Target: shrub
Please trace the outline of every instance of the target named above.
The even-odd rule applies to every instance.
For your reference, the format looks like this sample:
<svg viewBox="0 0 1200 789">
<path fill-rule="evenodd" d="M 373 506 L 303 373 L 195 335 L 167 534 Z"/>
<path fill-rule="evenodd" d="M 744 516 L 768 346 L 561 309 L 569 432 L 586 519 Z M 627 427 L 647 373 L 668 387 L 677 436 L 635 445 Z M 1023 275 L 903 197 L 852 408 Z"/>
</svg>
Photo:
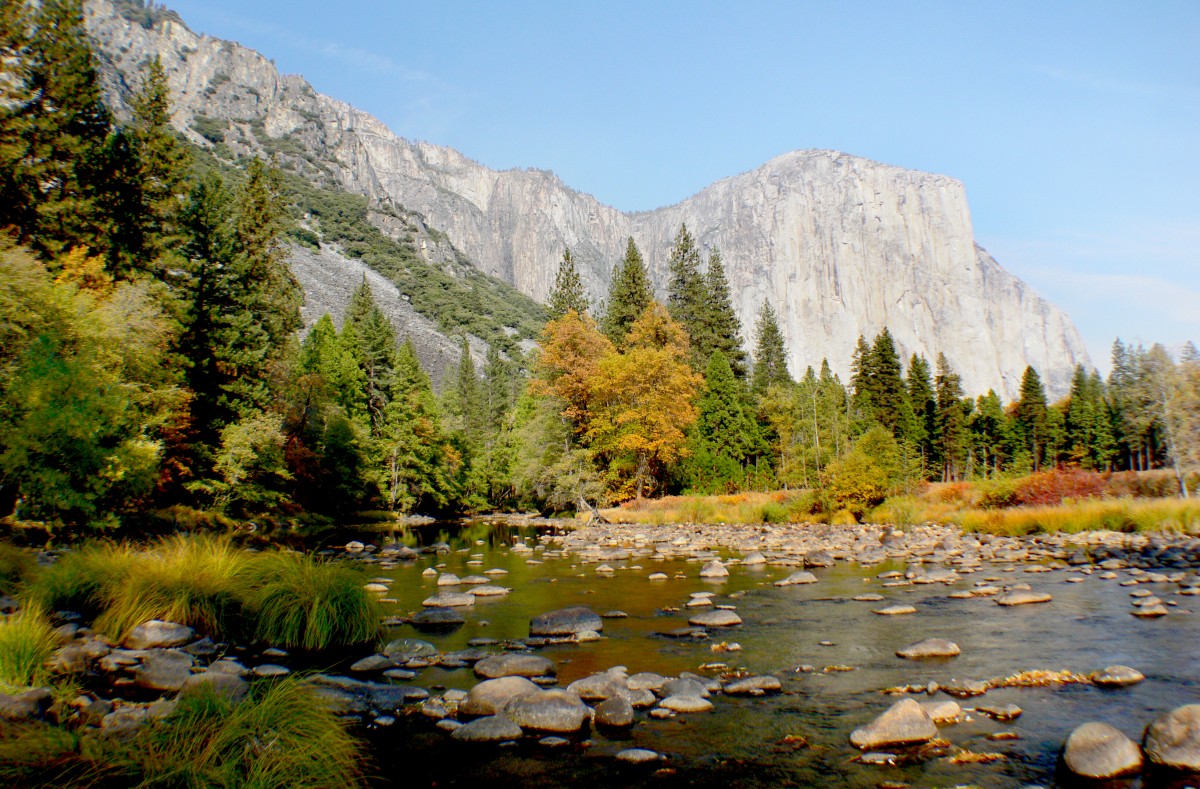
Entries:
<svg viewBox="0 0 1200 789">
<path fill-rule="evenodd" d="M 830 465 L 824 474 L 823 491 L 829 501 L 830 509 L 846 510 L 859 519 L 869 509 L 881 503 L 887 494 L 889 483 L 887 474 L 870 458 L 856 450 Z"/>
<path fill-rule="evenodd" d="M 1077 469 L 1057 469 L 1048 471 L 1037 472 L 1017 481 L 1015 492 L 1015 503 L 1026 506 L 1043 506 L 1060 504 L 1064 499 L 1080 500 L 1104 496 L 1108 488 L 1106 475 Z"/>
<path fill-rule="evenodd" d="M 354 568 L 340 564 L 319 562 L 310 556 L 284 553 L 257 556 L 250 568 L 250 581 L 245 599 L 246 605 L 255 622 L 254 637 L 273 645 L 311 649 L 358 644 L 376 639 L 381 631 L 381 620 L 375 599 L 365 590 L 363 576 Z"/>
<path fill-rule="evenodd" d="M 56 647 L 54 630 L 41 609 L 35 606 L 26 606 L 16 613 L 0 617 L 0 692 L 13 693 L 31 687 L 41 687 L 48 681 L 49 676 L 44 664 Z"/>
<path fill-rule="evenodd" d="M 308 684 L 289 678 L 279 682 L 254 684 L 250 698 L 236 704 L 212 692 L 182 696 L 174 713 L 161 722 L 143 729 L 125 754 L 126 762 L 143 777 L 142 786 L 249 787 L 256 789 L 295 789 L 362 786 L 362 748 Z"/>
<path fill-rule="evenodd" d="M 1017 484 L 1015 480 L 1007 479 L 999 479 L 980 484 L 979 506 L 988 509 L 1000 509 L 1015 506 L 1017 502 Z"/>
</svg>

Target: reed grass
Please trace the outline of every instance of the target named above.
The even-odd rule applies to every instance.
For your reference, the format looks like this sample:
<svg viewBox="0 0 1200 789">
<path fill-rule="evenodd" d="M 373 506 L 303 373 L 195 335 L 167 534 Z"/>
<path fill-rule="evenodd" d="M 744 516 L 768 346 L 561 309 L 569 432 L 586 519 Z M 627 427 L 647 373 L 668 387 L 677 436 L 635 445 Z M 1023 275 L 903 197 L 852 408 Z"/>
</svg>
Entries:
<svg viewBox="0 0 1200 789">
<path fill-rule="evenodd" d="M 241 599 L 245 593 L 250 555 L 236 548 L 225 538 L 208 536 L 176 535 L 165 539 L 148 550 L 137 552 L 120 582 L 105 585 L 101 593 L 104 610 L 95 621 L 95 629 L 120 639 L 139 624 L 154 619 L 182 623 L 212 636 L 227 637 L 238 633 Z"/>
<path fill-rule="evenodd" d="M 124 758 L 142 777 L 141 787 L 245 787 L 249 789 L 317 789 L 362 786 L 362 747 L 310 686 L 292 677 L 273 683 L 256 683 L 248 699 L 236 704 L 210 691 L 181 697 L 175 712 L 163 721 L 141 731 Z"/>
<path fill-rule="evenodd" d="M 34 555 L 31 551 L 20 548 L 7 542 L 0 541 L 0 595 L 10 595 L 15 593 L 22 582 L 31 575 L 36 566 L 36 560 Z"/>
<path fill-rule="evenodd" d="M 811 520 L 812 494 L 807 491 L 776 491 L 772 492 L 750 492 L 712 496 L 668 496 L 658 499 L 626 502 L 620 506 L 602 511 L 606 518 L 614 522 L 659 525 L 674 523 L 706 523 L 749 524 L 798 522 Z"/>
<path fill-rule="evenodd" d="M 45 686 L 49 679 L 49 673 L 44 664 L 53 652 L 57 645 L 53 627 L 39 607 L 30 605 L 22 608 L 15 613 L 0 617 L 0 691 L 7 693 L 16 693 L 29 688 Z"/>
<path fill-rule="evenodd" d="M 49 610 L 71 610 L 87 615 L 97 615 L 105 606 L 104 593 L 124 581 L 130 574 L 137 559 L 137 552 L 129 545 L 97 542 L 63 555 L 54 564 L 40 569 L 29 582 L 25 591 L 27 598 Z"/>
<path fill-rule="evenodd" d="M 970 509 L 959 513 L 955 521 L 966 530 L 1011 535 L 1057 532 L 1075 533 L 1096 530 L 1127 532 L 1171 531 L 1194 533 L 1200 530 L 1200 501 L 1185 499 L 1104 499 L 1064 503 L 1056 506 L 1022 507 L 999 510 Z"/>
<path fill-rule="evenodd" d="M 365 579 L 357 569 L 342 564 L 317 561 L 312 556 L 280 552 L 257 556 L 249 568 L 250 583 L 245 594 L 245 604 L 255 624 L 254 634 L 257 639 L 281 647 L 313 649 L 359 644 L 376 639 L 381 633 L 381 618 L 376 601 L 364 588 Z"/>
</svg>

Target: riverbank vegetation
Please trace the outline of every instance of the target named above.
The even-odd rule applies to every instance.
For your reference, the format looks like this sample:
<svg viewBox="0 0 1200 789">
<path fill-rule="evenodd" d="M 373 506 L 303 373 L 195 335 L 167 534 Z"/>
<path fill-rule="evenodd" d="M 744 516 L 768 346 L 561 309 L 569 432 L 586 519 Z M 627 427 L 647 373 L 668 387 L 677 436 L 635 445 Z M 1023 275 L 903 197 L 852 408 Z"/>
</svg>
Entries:
<svg viewBox="0 0 1200 789">
<path fill-rule="evenodd" d="M 453 514 L 490 509 L 565 512 L 667 495 L 737 495 L 782 489 L 782 501 L 762 506 L 761 518 L 869 519 L 886 500 L 898 514 L 931 483 L 1005 484 L 1047 470 L 1170 472 L 1175 486 L 1163 495 L 1190 496 L 1200 467 L 1200 355 L 1190 343 L 1177 353 L 1115 342 L 1109 379 L 1079 367 L 1063 400 L 1051 403 L 1036 369 L 1025 369 L 1017 401 L 1005 404 L 995 392 L 971 397 L 945 357 L 902 356 L 888 329 L 860 339 L 844 382 L 826 360 L 793 379 L 783 333 L 770 304 L 762 305 L 748 354 L 717 248 L 704 250 L 682 225 L 668 254 L 669 282 L 656 293 L 641 252 L 630 238 L 600 309 L 589 301 L 569 250 L 564 252 L 546 311 L 472 270 L 456 252 L 437 266 L 417 254 L 417 236 L 445 245 L 445 238 L 397 206 L 377 206 L 303 177 L 314 165 L 255 125 L 252 145 L 229 146 L 219 125 L 206 126 L 206 144 L 192 144 L 173 128 L 165 73 L 152 61 L 129 97 L 130 115 L 119 118 L 107 107 L 77 0 L 53 0 L 6 9 L 3 49 L 13 68 L 0 107 L 0 515 L 38 540 L 102 532 L 132 534 L 188 528 L 321 526 L 362 512 Z M 388 277 L 445 332 L 460 335 L 462 361 L 439 382 L 432 381 L 409 337 L 399 337 L 365 280 L 343 316 L 324 316 L 302 332 L 301 292 L 287 265 L 288 244 L 339 250 Z M 521 343 L 536 336 L 541 347 L 527 356 Z M 251 155 L 255 149 L 276 155 L 273 165 Z M 0 583 L 14 571 L 0 555 Z"/>
</svg>

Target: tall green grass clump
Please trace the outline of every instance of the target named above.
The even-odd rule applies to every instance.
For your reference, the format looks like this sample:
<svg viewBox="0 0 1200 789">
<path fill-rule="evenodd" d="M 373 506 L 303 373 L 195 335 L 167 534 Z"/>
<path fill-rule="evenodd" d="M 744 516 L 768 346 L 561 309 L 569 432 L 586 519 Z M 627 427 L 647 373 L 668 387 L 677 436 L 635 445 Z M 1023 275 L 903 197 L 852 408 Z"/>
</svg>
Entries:
<svg viewBox="0 0 1200 789">
<path fill-rule="evenodd" d="M 250 697 L 237 704 L 210 691 L 181 697 L 175 711 L 166 719 L 141 731 L 125 756 L 143 779 L 141 786 L 170 787 L 245 787 L 249 789 L 316 789 L 363 786 L 360 766 L 362 759 L 361 747 L 310 686 L 291 678 L 274 683 L 254 684 Z"/>
<path fill-rule="evenodd" d="M 44 686 L 49 681 L 49 674 L 44 665 L 57 646 L 53 627 L 42 611 L 37 606 L 27 606 L 13 614 L 0 616 L 0 692 L 15 693 L 28 688 Z"/>
<path fill-rule="evenodd" d="M 220 637 L 235 633 L 240 624 L 240 601 L 244 594 L 250 556 L 234 547 L 225 537 L 176 535 L 165 539 L 150 549 L 136 553 L 127 573 L 118 583 L 107 584 L 102 591 L 103 611 L 95 622 L 95 628 L 116 638 L 123 638 L 131 629 L 148 620 L 159 619 L 189 625 L 204 633 Z"/>
<path fill-rule="evenodd" d="M 311 649 L 358 644 L 373 640 L 381 633 L 380 614 L 376 601 L 364 588 L 364 579 L 358 570 L 340 564 L 321 562 L 308 555 L 277 553 L 257 556 L 251 566 L 245 601 L 248 612 L 254 620 L 254 634 L 256 638 L 276 646 Z"/>
<path fill-rule="evenodd" d="M 104 608 L 104 592 L 118 585 L 128 577 L 137 558 L 137 552 L 129 546 L 109 543 L 92 543 L 76 551 L 64 554 L 53 564 L 38 571 L 26 590 L 28 598 L 50 610 L 67 609 L 94 616 Z"/>
<path fill-rule="evenodd" d="M 36 565 L 36 560 L 32 552 L 25 550 L 6 542 L 0 542 L 0 595 L 10 595 L 14 593 L 22 582 L 31 575 Z"/>
</svg>

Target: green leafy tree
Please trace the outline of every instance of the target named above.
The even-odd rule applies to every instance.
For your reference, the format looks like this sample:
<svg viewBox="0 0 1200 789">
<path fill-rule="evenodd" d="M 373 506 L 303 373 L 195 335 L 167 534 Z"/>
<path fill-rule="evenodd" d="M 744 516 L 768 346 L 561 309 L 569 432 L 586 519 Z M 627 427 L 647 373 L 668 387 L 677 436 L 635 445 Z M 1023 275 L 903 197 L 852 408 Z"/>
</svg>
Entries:
<svg viewBox="0 0 1200 789">
<path fill-rule="evenodd" d="M 1012 424 L 999 397 L 992 389 L 987 394 L 979 396 L 970 417 L 969 427 L 971 432 L 973 452 L 978 455 L 984 476 L 997 477 L 1008 463 L 1012 455 Z"/>
<path fill-rule="evenodd" d="M 787 386 L 792 383 L 787 367 L 787 352 L 783 336 L 779 326 L 775 312 L 769 303 L 764 302 L 759 314 L 756 325 L 756 343 L 754 355 L 754 367 L 752 379 L 752 390 L 761 397 L 771 385 Z"/>
<path fill-rule="evenodd" d="M 588 311 L 589 305 L 585 290 L 569 248 L 565 250 L 557 272 L 554 288 L 551 293 L 548 303 L 549 319 L 556 319 L 565 315 L 568 311 L 573 310 L 582 315 Z"/>
<path fill-rule="evenodd" d="M 615 271 L 611 281 L 607 305 L 601 328 L 605 336 L 615 345 L 621 345 L 633 323 L 640 317 L 653 301 L 653 292 L 642 257 L 634 241 L 630 236 L 624 258 Z"/>
</svg>

